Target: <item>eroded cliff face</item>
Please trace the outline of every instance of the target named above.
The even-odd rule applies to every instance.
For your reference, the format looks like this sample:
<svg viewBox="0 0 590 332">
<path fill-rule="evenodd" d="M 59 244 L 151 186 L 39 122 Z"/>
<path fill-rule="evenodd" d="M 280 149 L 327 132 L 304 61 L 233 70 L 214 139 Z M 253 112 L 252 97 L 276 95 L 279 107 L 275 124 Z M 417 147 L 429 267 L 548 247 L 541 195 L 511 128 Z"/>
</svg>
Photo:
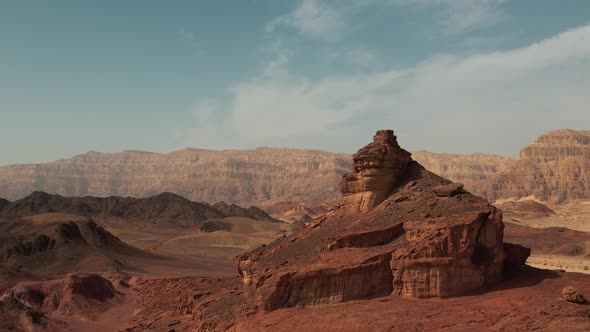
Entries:
<svg viewBox="0 0 590 332">
<path fill-rule="evenodd" d="M 517 199 L 532 196 L 539 200 L 554 203 L 564 203 L 577 200 L 590 198 L 590 131 L 559 130 L 544 134 L 528 146 L 521 150 L 520 159 L 506 169 L 476 186 L 474 192 L 483 196 L 491 201 Z"/>
<path fill-rule="evenodd" d="M 513 164 L 517 160 L 501 156 L 476 153 L 465 155 L 458 154 L 436 153 L 425 151 L 416 151 L 412 153 L 412 158 L 418 162 L 428 170 L 447 179 L 464 184 L 466 189 L 470 191 L 476 189 L 479 183 L 503 171 Z"/>
<path fill-rule="evenodd" d="M 410 243 L 408 247 L 397 250 L 392 257 L 391 266 L 394 276 L 394 284 L 398 295 L 408 297 L 446 297 L 461 294 L 468 290 L 482 289 L 501 280 L 504 266 L 503 227 L 502 217 L 498 210 L 493 209 L 489 212 L 481 213 L 473 220 L 467 220 L 451 227 L 438 225 L 426 228 L 419 223 L 409 222 L 404 225 Z"/>
<path fill-rule="evenodd" d="M 164 154 L 135 151 L 127 151 L 119 153 L 105 153 L 91 152 L 71 158 L 48 163 L 0 167 L 0 197 L 13 200 L 27 196 L 33 191 L 42 191 L 65 196 L 119 196 L 148 197 L 163 192 L 173 192 L 194 201 L 216 202 L 221 201 L 243 205 L 250 205 L 276 201 L 321 201 L 339 198 L 338 180 L 351 166 L 349 155 L 312 150 L 260 148 L 253 150 L 230 150 L 218 151 L 198 149 L 186 149 Z"/>
<path fill-rule="evenodd" d="M 501 281 L 506 261 L 519 265 L 523 257 L 507 260 L 504 251 L 502 215 L 495 207 L 463 190 L 462 184 L 455 184 L 428 171 L 410 158 L 410 154 L 398 147 L 392 131 L 380 131 L 369 145 L 355 154 L 353 175 L 345 175 L 341 184 L 343 198 L 333 209 L 298 232 L 245 254 L 239 259 L 238 268 L 243 281 L 246 300 L 250 307 L 271 311 L 279 308 L 339 302 L 385 296 L 392 294 L 407 297 L 440 297 L 455 296 L 482 289 Z M 381 180 L 365 186 L 363 170 Z M 371 193 L 371 204 L 365 204 L 361 193 Z"/>
<path fill-rule="evenodd" d="M 581 157 L 590 158 L 590 130 L 577 131 L 565 129 L 546 133 L 539 137 L 531 144 L 520 151 L 520 159 L 536 160 L 541 162 L 556 161 L 563 160 L 572 157 Z"/>
<path fill-rule="evenodd" d="M 294 203 L 339 200 L 341 192 L 360 202 L 359 209 L 369 209 L 383 199 L 391 185 L 388 175 L 403 170 L 406 152 L 399 147 L 389 132 L 378 133 L 376 140 L 365 150 L 377 149 L 379 156 L 366 163 L 363 150 L 355 155 L 353 172 L 348 174 L 339 187 L 337 182 L 351 169 L 350 155 L 311 150 L 260 148 L 253 150 L 230 150 L 218 151 L 198 149 L 186 149 L 164 154 L 135 151 L 112 153 L 91 152 L 68 159 L 47 163 L 28 165 L 16 165 L 0 167 L 0 197 L 15 200 L 26 196 L 33 191 L 41 191 L 68 196 L 121 196 L 148 197 L 163 192 L 173 192 L 194 201 L 216 202 L 221 201 L 243 205 L 258 205 L 289 201 Z M 493 201 L 534 196 L 538 199 L 558 203 L 590 198 L 590 156 L 589 131 L 560 130 L 545 134 L 521 151 L 521 158 L 517 160 L 498 156 L 477 153 L 466 155 L 435 153 L 424 151 L 413 152 L 412 158 L 434 173 L 464 185 L 467 190 Z M 313 213 L 295 213 L 293 220 L 308 222 Z"/>
</svg>

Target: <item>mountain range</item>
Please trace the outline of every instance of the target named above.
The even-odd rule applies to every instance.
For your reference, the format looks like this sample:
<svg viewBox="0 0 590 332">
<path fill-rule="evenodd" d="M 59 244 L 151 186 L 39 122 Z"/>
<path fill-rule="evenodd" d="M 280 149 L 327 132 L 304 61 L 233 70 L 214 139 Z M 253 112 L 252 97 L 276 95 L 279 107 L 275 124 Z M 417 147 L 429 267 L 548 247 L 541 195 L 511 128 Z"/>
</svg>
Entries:
<svg viewBox="0 0 590 332">
<path fill-rule="evenodd" d="M 220 151 L 189 148 L 164 154 L 139 151 L 126 151 L 118 153 L 90 152 L 70 158 L 47 163 L 14 165 L 0 167 L 0 196 L 10 200 L 20 199 L 34 191 L 42 191 L 65 196 L 121 196 L 148 197 L 163 192 L 172 192 L 194 201 L 214 202 L 221 201 L 243 205 L 255 205 L 283 202 L 313 202 L 333 200 L 339 197 L 338 181 L 351 167 L 351 155 L 323 151 L 280 148 L 259 148 L 252 150 L 226 150 Z M 528 197 L 553 203 L 565 203 L 570 201 L 590 198 L 590 130 L 578 131 L 565 129 L 545 133 L 522 150 L 518 159 L 479 153 L 464 155 L 417 151 L 412 153 L 412 158 L 431 171 L 444 177 L 464 184 L 466 189 L 491 201 L 514 200 Z"/>
</svg>

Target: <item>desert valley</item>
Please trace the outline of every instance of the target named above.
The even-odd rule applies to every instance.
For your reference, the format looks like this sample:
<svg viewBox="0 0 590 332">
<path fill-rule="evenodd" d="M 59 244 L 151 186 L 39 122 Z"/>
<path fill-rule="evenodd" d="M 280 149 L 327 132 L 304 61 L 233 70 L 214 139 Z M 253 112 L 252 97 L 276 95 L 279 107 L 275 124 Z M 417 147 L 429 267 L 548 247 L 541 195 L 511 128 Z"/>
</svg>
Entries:
<svg viewBox="0 0 590 332">
<path fill-rule="evenodd" d="M 0 332 L 461 332 L 590 331 L 590 0 L 206 0 L 2 1 L 0 12 Z"/>
<path fill-rule="evenodd" d="M 468 330 L 476 329 L 505 330 L 557 329 L 566 324 L 571 331 L 590 329 L 590 311 L 579 294 L 590 291 L 590 131 L 560 130 L 546 133 L 521 150 L 520 159 L 481 154 L 461 155 L 403 151 L 392 131 L 383 130 L 353 156 L 312 150 L 281 149 L 231 150 L 221 151 L 190 149 L 165 154 L 131 151 L 108 155 L 95 152 L 51 163 L 0 166 L 0 203 L 1 253 L 0 308 L 2 328 L 32 331 L 146 331 L 289 330 L 295 327 L 307 330 Z M 565 287 L 575 287 L 574 295 L 561 295 Z"/>
</svg>

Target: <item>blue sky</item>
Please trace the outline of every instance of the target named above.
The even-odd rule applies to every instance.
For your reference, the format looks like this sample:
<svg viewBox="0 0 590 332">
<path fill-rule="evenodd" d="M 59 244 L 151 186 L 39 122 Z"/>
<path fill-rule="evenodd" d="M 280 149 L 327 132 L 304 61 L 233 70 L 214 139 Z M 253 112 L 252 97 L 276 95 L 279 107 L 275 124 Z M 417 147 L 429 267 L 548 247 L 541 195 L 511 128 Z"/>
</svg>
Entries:
<svg viewBox="0 0 590 332">
<path fill-rule="evenodd" d="M 396 131 L 401 145 L 410 150 L 425 149 L 438 152 L 468 153 L 479 152 L 516 156 L 518 150 L 544 131 L 561 128 L 590 129 L 590 0 L 503 0 L 461 0 L 219 1 L 43 1 L 1 1 L 0 7 L 0 165 L 54 160 L 93 150 L 111 152 L 132 149 L 165 152 L 185 147 L 215 148 L 293 147 L 352 152 L 369 141 L 375 129 L 390 128 Z"/>
</svg>

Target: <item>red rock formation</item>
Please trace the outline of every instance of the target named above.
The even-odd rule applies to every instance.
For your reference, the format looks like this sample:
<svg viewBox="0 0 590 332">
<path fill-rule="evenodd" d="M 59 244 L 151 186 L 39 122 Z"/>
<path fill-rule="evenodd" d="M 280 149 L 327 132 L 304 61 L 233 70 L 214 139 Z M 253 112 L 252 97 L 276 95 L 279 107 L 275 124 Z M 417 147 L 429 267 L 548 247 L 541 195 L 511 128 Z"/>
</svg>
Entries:
<svg viewBox="0 0 590 332">
<path fill-rule="evenodd" d="M 574 303 L 583 304 L 587 302 L 584 296 L 581 292 L 581 291 L 574 287 L 568 286 L 562 289 L 562 298 L 567 301 L 570 302 Z"/>
<path fill-rule="evenodd" d="M 506 257 L 504 268 L 509 271 L 513 271 L 524 265 L 527 259 L 531 253 L 531 249 L 522 246 L 517 244 L 508 243 L 504 243 L 504 249 Z"/>
<path fill-rule="evenodd" d="M 71 271 L 90 270 L 117 271 L 122 268 L 133 269 L 130 263 L 144 258 L 156 258 L 157 256 L 128 245 L 97 224 L 91 218 L 73 215 L 52 213 L 28 217 L 5 220 L 0 221 L 0 271 L 14 271 L 20 275 L 37 275 L 41 277 L 56 275 Z"/>
<path fill-rule="evenodd" d="M 404 174 L 408 164 L 411 160 L 411 154 L 399 147 L 395 136 L 392 130 L 382 130 L 377 132 L 373 138 L 373 142 L 358 151 L 353 157 L 353 172 L 344 175 L 340 185 L 340 191 L 347 199 L 351 204 L 358 205 L 358 211 L 363 212 L 367 212 L 384 200 L 398 182 L 401 175 Z"/>
<path fill-rule="evenodd" d="M 336 207 L 298 232 L 241 256 L 238 266 L 251 307 L 271 311 L 279 308 L 326 303 L 336 303 L 393 294 L 406 297 L 443 297 L 461 295 L 497 283 L 502 277 L 505 260 L 502 215 L 495 207 L 463 190 L 461 184 L 454 184 L 426 170 L 410 158 L 410 154 L 398 146 L 392 131 L 379 131 L 371 143 L 354 155 L 354 172 L 344 176 L 341 185 L 343 197 Z"/>
<path fill-rule="evenodd" d="M 19 321 L 15 322 L 13 327 L 20 331 L 61 331 L 66 330 L 65 321 L 76 320 L 85 321 L 91 320 L 121 301 L 121 296 L 113 285 L 110 280 L 96 274 L 70 274 L 63 278 L 47 281 L 23 282 L 5 291 L 0 297 L 0 302 L 7 310 L 3 318 L 7 316 L 20 316 Z"/>
</svg>

